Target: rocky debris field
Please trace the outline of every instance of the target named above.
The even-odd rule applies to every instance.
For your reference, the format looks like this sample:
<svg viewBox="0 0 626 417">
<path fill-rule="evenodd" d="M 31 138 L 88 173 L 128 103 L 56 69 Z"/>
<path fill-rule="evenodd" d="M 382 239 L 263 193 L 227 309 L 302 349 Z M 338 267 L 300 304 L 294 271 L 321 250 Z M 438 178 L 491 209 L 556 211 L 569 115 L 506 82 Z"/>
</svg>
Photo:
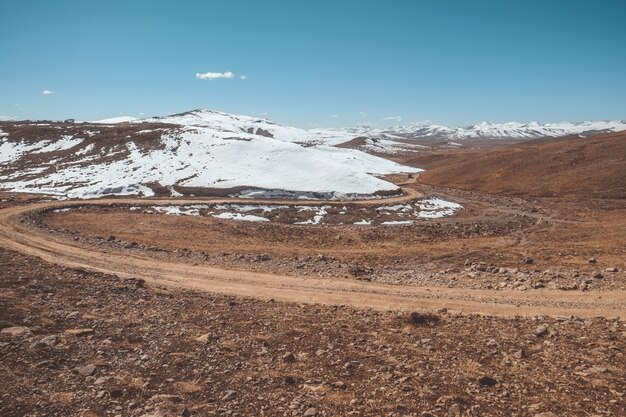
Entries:
<svg viewBox="0 0 626 417">
<path fill-rule="evenodd" d="M 246 416 L 527 416 L 626 416 L 626 324 L 620 320 L 535 317 L 531 319 L 449 315 L 443 310 L 436 314 L 381 312 L 336 306 L 298 305 L 147 286 L 143 281 L 53 266 L 35 258 L 0 249 L 0 416 L 196 416 L 215 415 Z"/>
</svg>

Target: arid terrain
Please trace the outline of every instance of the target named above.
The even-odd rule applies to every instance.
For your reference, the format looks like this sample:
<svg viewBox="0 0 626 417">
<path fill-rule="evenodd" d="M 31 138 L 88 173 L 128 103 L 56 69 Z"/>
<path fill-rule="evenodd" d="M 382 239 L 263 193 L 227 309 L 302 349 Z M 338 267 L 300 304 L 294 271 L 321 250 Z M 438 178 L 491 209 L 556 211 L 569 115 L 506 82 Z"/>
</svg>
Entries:
<svg viewBox="0 0 626 417">
<path fill-rule="evenodd" d="M 402 187 L 403 195 L 387 199 L 348 201 L 263 200 L 223 198 L 115 198 L 59 201 L 36 195 L 3 192 L 0 196 L 0 372 L 0 416 L 82 415 L 87 416 L 383 416 L 626 416 L 626 147 L 625 133 L 584 138 L 545 139 L 505 145 L 502 141 L 470 143 L 461 149 L 434 146 L 422 152 L 392 156 L 401 163 L 427 169 L 424 173 L 386 177 Z M 430 215 L 442 201 L 461 205 L 444 218 Z M 235 221 L 246 216 L 262 217 L 262 221 Z"/>
</svg>

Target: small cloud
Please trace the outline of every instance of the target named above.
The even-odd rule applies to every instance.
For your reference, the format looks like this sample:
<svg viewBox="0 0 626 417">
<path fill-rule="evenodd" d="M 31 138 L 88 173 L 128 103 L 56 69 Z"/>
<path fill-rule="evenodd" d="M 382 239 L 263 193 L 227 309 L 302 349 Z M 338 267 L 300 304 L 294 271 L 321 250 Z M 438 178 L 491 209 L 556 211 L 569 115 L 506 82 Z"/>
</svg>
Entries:
<svg viewBox="0 0 626 417">
<path fill-rule="evenodd" d="M 399 116 L 387 116 L 389 117 L 384 117 L 384 120 L 389 120 L 398 122 L 402 121 L 402 118 Z"/>
<path fill-rule="evenodd" d="M 142 112 L 141 112 L 137 114 L 141 115 L 139 116 L 143 116 L 146 114 Z"/>
<path fill-rule="evenodd" d="M 41 93 L 44 95 L 50 95 L 54 94 L 54 92 L 50 90 L 45 90 Z"/>
<path fill-rule="evenodd" d="M 195 78 L 201 80 L 225 79 L 230 79 L 234 78 L 235 74 L 229 71 L 227 71 L 222 73 L 218 72 L 214 72 L 198 73 L 195 74 Z"/>
<path fill-rule="evenodd" d="M 358 113 L 360 114 L 359 115 L 363 117 L 367 116 L 367 113 L 362 111 Z"/>
<path fill-rule="evenodd" d="M 330 118 L 339 118 L 339 115 L 334 114 L 330 116 L 332 117 Z"/>
<path fill-rule="evenodd" d="M 0 115 L 0 121 L 11 121 L 16 120 L 16 117 L 12 116 Z"/>
<path fill-rule="evenodd" d="M 246 74 L 242 75 L 240 77 L 241 80 L 246 80 L 248 77 L 248 75 Z"/>
</svg>

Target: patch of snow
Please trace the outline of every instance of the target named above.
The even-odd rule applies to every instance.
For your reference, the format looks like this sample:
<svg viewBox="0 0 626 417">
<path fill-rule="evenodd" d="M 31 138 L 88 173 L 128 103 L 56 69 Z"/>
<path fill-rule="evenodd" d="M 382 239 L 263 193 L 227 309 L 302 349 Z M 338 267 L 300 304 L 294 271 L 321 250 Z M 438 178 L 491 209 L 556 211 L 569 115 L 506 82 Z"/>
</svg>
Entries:
<svg viewBox="0 0 626 417">
<path fill-rule="evenodd" d="M 168 188 L 170 192 L 170 196 L 173 198 L 181 197 L 184 195 L 176 191 L 173 187 L 174 186 L 171 186 Z"/>
<path fill-rule="evenodd" d="M 313 218 L 302 222 L 297 222 L 294 224 L 305 225 L 309 225 L 307 224 L 316 225 L 321 223 L 327 213 L 327 210 L 331 207 L 329 206 L 321 206 L 323 207 L 318 207 L 316 212 Z"/>
<path fill-rule="evenodd" d="M 221 205 L 216 205 L 214 208 L 217 210 L 225 210 L 227 211 L 234 210 L 238 212 L 245 212 L 257 210 L 261 210 L 264 212 L 271 212 L 275 210 L 282 209 L 286 209 L 289 207 L 285 205 L 265 205 L 251 204 L 247 205 L 239 204 L 225 204 Z"/>
<path fill-rule="evenodd" d="M 162 213 L 168 215 L 173 215 L 182 216 L 180 215 L 189 216 L 200 216 L 200 210 L 208 208 L 208 205 L 201 205 L 179 206 L 174 205 L 170 206 L 153 206 L 152 209 L 159 213 Z"/>
<path fill-rule="evenodd" d="M 83 139 L 76 138 L 66 135 L 61 138 L 55 141 L 50 141 L 43 147 L 39 149 L 33 151 L 30 153 L 46 153 L 65 150 L 69 149 L 82 143 Z"/>
<path fill-rule="evenodd" d="M 241 213 L 235 213 L 226 212 L 218 214 L 214 214 L 213 217 L 224 219 L 236 220 L 241 221 L 264 222 L 269 222 L 270 220 L 266 218 L 254 215 L 245 215 Z"/>
<path fill-rule="evenodd" d="M 388 206 L 381 206 L 376 209 L 378 211 L 393 211 L 398 212 L 396 211 L 406 212 L 410 211 L 412 208 L 412 206 L 408 204 L 398 204 L 400 205 Z"/>
<path fill-rule="evenodd" d="M 413 221 L 411 220 L 408 220 L 404 221 L 387 221 L 380 223 L 383 225 L 408 225 L 413 223 Z"/>
<path fill-rule="evenodd" d="M 139 119 L 134 117 L 126 116 L 118 116 L 120 117 L 115 117 L 94 121 L 90 122 L 92 123 L 101 124 L 111 124 L 126 123 L 138 121 Z"/>
<path fill-rule="evenodd" d="M 77 155 L 81 156 L 86 154 L 92 152 L 95 146 L 92 142 L 91 144 L 89 144 L 75 153 L 75 155 Z"/>
<path fill-rule="evenodd" d="M 438 198 L 430 198 L 432 199 L 419 200 L 416 204 L 421 210 L 414 215 L 420 218 L 439 218 L 452 215 L 459 209 L 463 207 L 460 204 L 443 200 Z"/>
</svg>

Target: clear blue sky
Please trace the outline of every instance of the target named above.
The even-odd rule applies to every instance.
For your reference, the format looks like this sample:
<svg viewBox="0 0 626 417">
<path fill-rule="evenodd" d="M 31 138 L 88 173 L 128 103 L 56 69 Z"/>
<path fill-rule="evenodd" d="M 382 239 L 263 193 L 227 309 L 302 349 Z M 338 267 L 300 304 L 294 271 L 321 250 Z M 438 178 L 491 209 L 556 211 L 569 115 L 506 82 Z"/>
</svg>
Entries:
<svg viewBox="0 0 626 417">
<path fill-rule="evenodd" d="M 380 126 L 426 121 L 450 125 L 465 125 L 482 121 L 548 121 L 602 119 L 626 119 L 626 1 L 529 0 L 511 1 L 380 0 L 250 1 L 224 0 L 218 1 L 96 0 L 56 1 L 0 0 L 0 115 L 5 118 L 74 118 L 86 120 L 123 115 L 161 115 L 198 108 L 209 108 L 233 113 L 264 115 L 272 120 L 298 126 L 346 126 L 365 123 Z M 232 78 L 196 79 L 196 73 L 233 73 Z"/>
</svg>

